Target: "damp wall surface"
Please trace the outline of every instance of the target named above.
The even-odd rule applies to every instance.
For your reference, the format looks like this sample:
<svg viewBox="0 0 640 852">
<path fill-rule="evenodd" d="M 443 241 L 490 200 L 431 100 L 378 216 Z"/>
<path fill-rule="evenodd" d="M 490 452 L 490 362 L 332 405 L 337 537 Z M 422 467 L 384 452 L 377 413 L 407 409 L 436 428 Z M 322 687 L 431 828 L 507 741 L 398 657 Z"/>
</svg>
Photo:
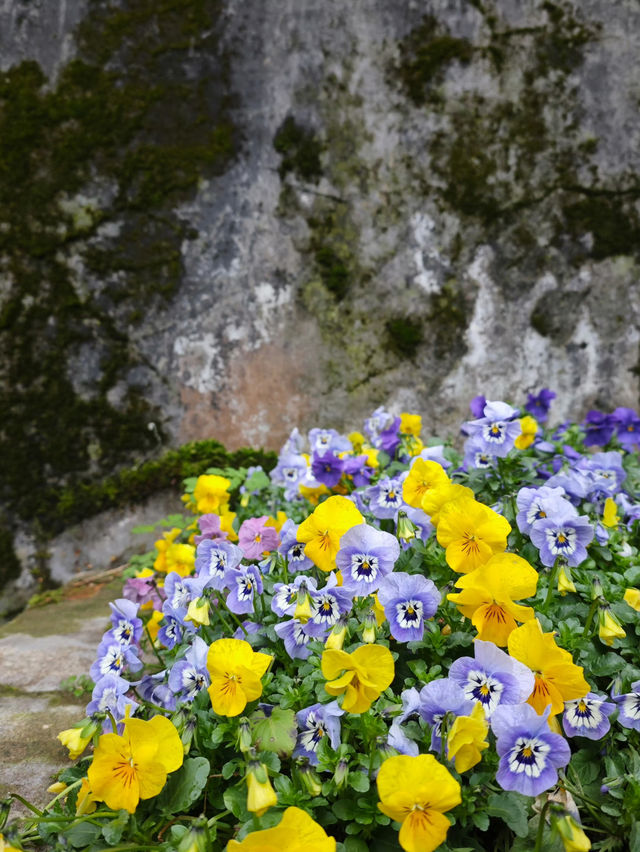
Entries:
<svg viewBox="0 0 640 852">
<path fill-rule="evenodd" d="M 475 393 L 518 401 L 544 386 L 555 389 L 554 417 L 581 417 L 590 408 L 638 407 L 640 203 L 640 7 L 634 1 L 438 0 L 427 2 L 308 0 L 6 0 L 0 9 L 0 398 L 3 412 L 0 546 L 9 554 L 15 528 L 31 542 L 36 562 L 65 524 L 59 508 L 79 487 L 155 458 L 183 443 L 215 438 L 232 450 L 245 445 L 277 449 L 293 426 L 355 428 L 376 405 L 422 413 L 425 435 L 455 433 Z M 15 578 L 25 560 L 4 559 Z"/>
</svg>

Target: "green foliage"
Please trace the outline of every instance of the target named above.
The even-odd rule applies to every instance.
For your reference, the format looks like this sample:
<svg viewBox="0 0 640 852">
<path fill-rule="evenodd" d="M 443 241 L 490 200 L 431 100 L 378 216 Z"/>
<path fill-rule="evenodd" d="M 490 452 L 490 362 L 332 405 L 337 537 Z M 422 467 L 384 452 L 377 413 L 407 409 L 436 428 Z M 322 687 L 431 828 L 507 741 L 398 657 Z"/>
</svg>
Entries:
<svg viewBox="0 0 640 852">
<path fill-rule="evenodd" d="M 388 345 L 401 356 L 411 358 L 415 356 L 419 347 L 422 342 L 424 333 L 422 323 L 410 317 L 397 317 L 391 319 L 386 322 L 386 328 L 388 336 Z"/>
<path fill-rule="evenodd" d="M 322 151 L 322 145 L 313 130 L 305 128 L 297 123 L 292 116 L 287 116 L 275 134 L 273 142 L 274 148 L 282 157 L 278 171 L 282 180 L 291 171 L 296 177 L 316 184 L 322 175 L 321 157 Z"/>
</svg>

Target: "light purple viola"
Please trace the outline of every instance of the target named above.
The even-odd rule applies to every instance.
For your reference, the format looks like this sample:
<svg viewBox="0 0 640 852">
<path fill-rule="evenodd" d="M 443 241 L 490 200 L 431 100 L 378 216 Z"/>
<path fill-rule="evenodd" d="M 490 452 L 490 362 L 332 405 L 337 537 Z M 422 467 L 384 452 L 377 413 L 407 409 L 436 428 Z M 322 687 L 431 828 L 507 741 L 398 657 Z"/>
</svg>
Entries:
<svg viewBox="0 0 640 852">
<path fill-rule="evenodd" d="M 496 749 L 500 759 L 496 780 L 504 790 L 518 792 L 524 795 L 534 797 L 554 786 L 558 779 L 557 769 L 567 766 L 571 756 L 569 745 L 562 736 L 551 732 L 548 723 L 548 718 L 551 707 L 547 707 L 541 716 L 527 703 L 519 705 L 503 705 L 498 707 L 492 715 L 491 726 L 497 738 Z"/>
<path fill-rule="evenodd" d="M 395 417 L 391 423 L 384 429 L 380 432 L 379 439 L 379 448 L 388 454 L 392 459 L 401 441 L 399 432 L 401 423 L 401 417 Z"/>
<path fill-rule="evenodd" d="M 358 488 L 368 485 L 375 471 L 373 467 L 367 466 L 368 456 L 364 455 L 359 455 L 355 456 L 348 456 L 343 459 L 344 467 L 343 472 L 352 478 L 354 485 Z"/>
<path fill-rule="evenodd" d="M 556 397 L 556 393 L 544 387 L 538 394 L 528 393 L 528 397 L 524 407 L 526 411 L 540 423 L 545 423 L 548 418 L 551 403 Z"/>
<path fill-rule="evenodd" d="M 279 544 L 279 537 L 275 527 L 267 525 L 270 518 L 266 515 L 245 519 L 238 530 L 239 546 L 245 559 L 250 560 L 262 559 L 264 554 L 276 550 Z"/>
<path fill-rule="evenodd" d="M 111 618 L 112 628 L 109 634 L 118 642 L 122 645 L 126 646 L 139 643 L 142 633 L 143 627 L 142 620 L 137 615 L 139 605 L 125 598 L 121 598 L 109 604 L 112 613 Z"/>
<path fill-rule="evenodd" d="M 189 604 L 193 596 L 186 579 L 176 572 L 170 572 L 166 577 L 164 586 L 166 597 L 165 605 L 171 608 L 172 613 L 179 614 L 180 619 L 183 619 L 186 614 Z"/>
<path fill-rule="evenodd" d="M 419 454 L 420 458 L 426 461 L 434 461 L 440 464 L 445 469 L 451 466 L 452 463 L 444 456 L 444 445 L 440 444 L 440 445 L 425 447 Z"/>
<path fill-rule="evenodd" d="M 619 695 L 612 695 L 613 701 L 618 705 L 619 713 L 618 721 L 625 727 L 640 731 L 640 680 L 631 683 L 631 692 Z"/>
<path fill-rule="evenodd" d="M 317 749 L 320 742 L 324 737 L 328 737 L 332 749 L 337 749 L 341 743 L 340 724 L 340 717 L 345 713 L 335 700 L 326 705 L 316 703 L 295 713 L 299 730 L 293 756 L 301 758 L 306 757 L 313 766 L 318 765 Z"/>
<path fill-rule="evenodd" d="M 136 686 L 137 691 L 140 697 L 144 700 L 162 707 L 167 711 L 171 712 L 175 710 L 177 705 L 176 697 L 167 682 L 167 672 L 163 671 L 153 674 L 146 675 L 141 679 Z"/>
<path fill-rule="evenodd" d="M 344 585 L 340 588 L 335 574 L 331 572 L 323 589 L 315 589 L 315 583 L 311 584 L 309 578 L 304 578 L 304 584 L 308 589 L 311 600 L 311 616 L 310 621 L 327 629 L 335 626 L 341 615 L 348 613 L 352 609 L 354 593 L 352 589 L 348 588 Z"/>
<path fill-rule="evenodd" d="M 522 429 L 518 418 L 519 412 L 506 403 L 499 401 L 487 401 L 483 411 L 483 417 L 473 421 L 468 421 L 464 424 L 468 435 L 477 441 L 480 449 L 486 453 L 498 457 L 505 457 L 514 446 L 515 440 L 521 433 Z"/>
<path fill-rule="evenodd" d="M 417 743 L 407 737 L 403 727 L 403 723 L 412 716 L 416 717 L 420 715 L 420 694 L 416 688 L 414 687 L 403 691 L 401 695 L 402 705 L 402 712 L 393 719 L 387 739 L 387 744 L 401 754 L 411 756 L 416 756 L 420 753 Z"/>
<path fill-rule="evenodd" d="M 434 615 L 441 601 L 441 595 L 432 581 L 420 574 L 411 575 L 403 572 L 396 572 L 385 577 L 380 584 L 377 595 L 388 621 L 391 634 L 398 642 L 420 641 L 424 634 L 425 622 Z"/>
<path fill-rule="evenodd" d="M 590 481 L 588 476 L 577 468 L 565 470 L 560 470 L 556 473 L 547 479 L 546 485 L 554 488 L 559 487 L 564 490 L 572 502 L 577 504 L 586 497 L 589 492 L 590 486 Z"/>
<path fill-rule="evenodd" d="M 558 512 L 553 519 L 549 518 L 536 521 L 529 532 L 532 543 L 539 549 L 541 562 L 548 567 L 553 566 L 557 558 L 562 557 L 570 567 L 574 567 L 582 563 L 587 557 L 586 547 L 592 540 L 594 536 L 594 530 L 588 518 L 584 516 L 576 515 L 567 508 Z"/>
<path fill-rule="evenodd" d="M 134 672 L 138 671 L 143 665 L 136 653 L 136 646 L 123 646 L 107 632 L 97 650 L 97 658 L 90 669 L 90 674 L 95 683 L 107 674 L 122 675 L 126 669 Z"/>
<path fill-rule="evenodd" d="M 307 647 L 310 641 L 325 638 L 327 631 L 322 625 L 309 621 L 304 623 L 297 619 L 279 623 L 274 626 L 275 633 L 283 640 L 287 652 L 292 659 L 308 659 L 312 651 Z"/>
<path fill-rule="evenodd" d="M 469 402 L 469 408 L 473 417 L 477 419 L 482 418 L 484 414 L 484 409 L 487 403 L 486 397 L 483 395 L 477 395 Z"/>
<path fill-rule="evenodd" d="M 584 423 L 586 434 L 584 441 L 584 446 L 605 446 L 612 438 L 617 425 L 616 418 L 611 414 L 606 414 L 597 410 L 590 410 L 587 414 Z"/>
<path fill-rule="evenodd" d="M 126 697 L 126 693 L 131 689 L 131 684 L 116 674 L 106 674 L 96 682 L 92 692 L 92 699 L 86 707 L 86 713 L 88 717 L 96 713 L 105 713 L 110 712 L 117 721 L 125 718 L 128 706 L 129 712 L 132 716 L 138 707 L 138 703 Z M 110 732 L 113 728 L 108 717 L 103 724 L 103 729 Z"/>
<path fill-rule="evenodd" d="M 206 665 L 208 646 L 201 637 L 195 636 L 191 645 L 182 659 L 176 662 L 170 670 L 168 681 L 168 685 L 176 697 L 183 702 L 192 702 L 202 689 L 208 687 L 210 680 Z"/>
<path fill-rule="evenodd" d="M 423 719 L 432 726 L 430 749 L 438 753 L 441 748 L 441 725 L 445 714 L 450 713 L 456 716 L 469 716 L 476 703 L 467 699 L 462 688 L 449 678 L 441 678 L 428 682 L 420 691 L 420 701 L 419 712 Z"/>
<path fill-rule="evenodd" d="M 369 510 L 374 517 L 378 519 L 386 519 L 393 518 L 399 509 L 406 507 L 403 500 L 402 491 L 402 480 L 398 477 L 391 478 L 386 476 L 380 478 L 375 485 L 370 487 L 366 490 L 365 494 L 369 502 Z"/>
<path fill-rule="evenodd" d="M 382 406 L 376 409 L 364 423 L 364 430 L 374 448 L 381 448 L 381 434 L 393 424 L 396 418 Z"/>
<path fill-rule="evenodd" d="M 453 662 L 449 670 L 449 678 L 462 688 L 467 699 L 474 702 L 479 701 L 482 705 L 488 719 L 500 704 L 520 704 L 527 700 L 534 688 L 535 677 L 529 668 L 503 651 L 491 642 L 476 639 L 474 643 L 474 657 L 461 657 Z"/>
<path fill-rule="evenodd" d="M 304 439 L 297 427 L 294 427 L 281 449 L 280 454 L 281 455 L 288 453 L 301 454 L 304 448 Z"/>
<path fill-rule="evenodd" d="M 263 584 L 259 569 L 254 565 L 246 565 L 242 564 L 235 568 L 227 568 L 225 572 L 225 586 L 230 590 L 226 600 L 226 604 L 230 611 L 236 614 L 245 614 L 254 612 L 254 597 L 256 593 L 261 594 L 263 590 Z"/>
<path fill-rule="evenodd" d="M 196 576 L 207 578 L 207 587 L 221 591 L 225 586 L 225 572 L 229 569 L 236 569 L 243 557 L 242 549 L 233 543 L 221 540 L 205 540 L 199 544 L 196 551 L 195 568 Z"/>
<path fill-rule="evenodd" d="M 586 474 L 590 483 L 588 495 L 591 499 L 599 497 L 615 497 L 627 475 L 622 465 L 622 453 L 615 451 L 595 453 L 591 456 L 582 458 L 575 467 Z"/>
<path fill-rule="evenodd" d="M 294 581 L 290 583 L 276 583 L 273 589 L 273 593 L 271 601 L 271 610 L 281 617 L 294 615 L 297 604 L 298 589 Z"/>
<path fill-rule="evenodd" d="M 350 440 L 333 429 L 328 429 L 314 428 L 309 431 L 308 436 L 309 444 L 312 454 L 321 454 L 327 452 L 333 452 L 338 453 L 352 451 L 352 446 Z"/>
<path fill-rule="evenodd" d="M 198 524 L 202 534 L 194 536 L 194 543 L 197 547 L 201 541 L 208 540 L 226 540 L 228 536 L 228 532 L 221 529 L 221 518 L 216 514 L 210 513 L 199 516 Z"/>
<path fill-rule="evenodd" d="M 285 490 L 284 495 L 286 500 L 290 500 L 299 497 L 299 483 L 304 480 L 308 469 L 308 463 L 304 456 L 296 452 L 281 452 L 279 456 L 277 465 L 270 473 L 271 480 L 277 485 L 283 486 Z"/>
<path fill-rule="evenodd" d="M 343 588 L 350 591 L 352 595 L 365 596 L 377 590 L 382 579 L 392 571 L 401 550 L 396 537 L 367 524 L 359 524 L 348 530 L 340 539 L 340 547 L 336 557 L 336 566 L 341 572 L 343 580 Z"/>
<path fill-rule="evenodd" d="M 605 697 L 590 692 L 586 697 L 565 702 L 565 707 L 562 722 L 565 733 L 568 737 L 581 736 L 593 740 L 600 740 L 610 729 L 609 717 L 616 708 L 615 703 L 607 701 Z"/>
<path fill-rule="evenodd" d="M 640 449 L 640 418 L 637 412 L 632 409 L 623 407 L 618 407 L 613 411 L 612 418 L 616 425 L 616 437 L 623 448 L 629 452 Z"/>
<path fill-rule="evenodd" d="M 496 455 L 488 449 L 481 436 L 474 435 L 465 441 L 464 446 L 464 456 L 462 465 L 462 469 L 466 471 L 473 469 L 486 470 L 496 465 Z"/>
<path fill-rule="evenodd" d="M 277 551 L 287 560 L 288 569 L 293 572 L 299 572 L 308 571 L 313 565 L 313 561 L 304 553 L 305 543 L 297 541 L 297 536 L 298 526 L 291 519 L 287 519 L 280 530 L 281 543 Z"/>
<path fill-rule="evenodd" d="M 163 618 L 158 631 L 158 640 L 170 651 L 177 643 L 181 642 L 185 629 L 192 633 L 194 626 L 191 622 L 183 622 L 187 611 L 186 609 L 175 609 L 166 601 L 162 608 Z"/>
<path fill-rule="evenodd" d="M 521 533 L 529 534 L 532 526 L 535 522 L 548 518 L 552 519 L 566 510 L 576 516 L 579 514 L 573 505 L 566 499 L 564 490 L 560 487 L 554 488 L 546 486 L 538 487 L 524 487 L 519 490 L 516 499 L 518 511 L 516 522 Z"/>
</svg>

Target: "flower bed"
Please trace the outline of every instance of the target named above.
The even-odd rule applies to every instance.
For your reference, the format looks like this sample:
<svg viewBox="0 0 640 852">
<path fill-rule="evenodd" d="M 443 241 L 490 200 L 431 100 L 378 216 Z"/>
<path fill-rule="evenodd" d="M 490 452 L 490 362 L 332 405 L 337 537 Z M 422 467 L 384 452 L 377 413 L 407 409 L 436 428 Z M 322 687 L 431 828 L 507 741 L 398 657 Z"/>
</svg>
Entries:
<svg viewBox="0 0 640 852">
<path fill-rule="evenodd" d="M 464 453 L 435 439 L 422 444 L 420 416 L 376 410 L 364 425 L 364 434 L 312 428 L 306 440 L 294 429 L 269 476 L 261 468 L 210 470 L 185 481 L 185 512 L 158 523 L 166 528 L 153 553 L 134 560 L 90 672 L 94 686 L 85 719 L 59 735 L 76 764 L 61 773 L 50 804 L 31 818 L 5 823 L 0 848 L 129 849 L 341 852 L 457 850 L 640 850 L 640 629 L 640 559 L 640 419 L 631 409 L 589 413 L 584 423 L 544 429 L 552 393 L 529 395 L 526 415 L 503 402 L 472 400 L 472 419 L 463 424 Z"/>
</svg>

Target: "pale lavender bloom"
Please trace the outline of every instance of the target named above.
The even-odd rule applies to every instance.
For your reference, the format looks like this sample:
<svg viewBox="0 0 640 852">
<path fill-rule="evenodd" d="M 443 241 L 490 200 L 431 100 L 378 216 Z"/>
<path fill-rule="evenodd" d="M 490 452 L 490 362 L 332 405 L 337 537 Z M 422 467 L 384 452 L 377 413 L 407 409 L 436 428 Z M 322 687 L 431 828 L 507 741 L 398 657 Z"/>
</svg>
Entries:
<svg viewBox="0 0 640 852">
<path fill-rule="evenodd" d="M 596 453 L 591 456 L 582 458 L 575 467 L 587 475 L 590 485 L 588 494 L 591 498 L 600 496 L 605 497 L 614 497 L 627 475 L 622 465 L 622 454 L 616 451 Z"/>
<path fill-rule="evenodd" d="M 464 450 L 465 451 L 462 465 L 462 469 L 466 471 L 470 469 L 488 469 L 495 466 L 496 454 L 487 449 L 486 445 L 481 436 L 474 435 L 465 441 Z"/>
<path fill-rule="evenodd" d="M 279 538 L 276 529 L 268 524 L 268 515 L 246 519 L 241 525 L 238 533 L 239 539 L 239 546 L 247 560 L 261 559 L 265 552 L 275 551 L 279 544 Z"/>
<path fill-rule="evenodd" d="M 567 508 L 557 513 L 553 519 L 549 518 L 536 521 L 529 532 L 532 543 L 539 549 L 541 562 L 548 567 L 552 567 L 558 557 L 564 558 L 569 566 L 575 567 L 583 562 L 587 557 L 586 547 L 594 537 L 594 530 L 588 518 L 583 516 L 572 514 Z"/>
<path fill-rule="evenodd" d="M 426 461 L 434 461 L 440 464 L 445 469 L 451 466 L 452 463 L 444 456 L 444 445 L 438 445 L 434 446 L 426 447 L 420 452 L 418 457 Z"/>
<path fill-rule="evenodd" d="M 402 711 L 400 715 L 394 718 L 388 733 L 387 744 L 403 755 L 416 756 L 420 753 L 416 742 L 408 738 L 403 729 L 402 724 L 411 716 L 418 716 L 420 712 L 420 694 L 416 688 L 414 687 L 403 691 L 401 695 L 402 705 Z"/>
<path fill-rule="evenodd" d="M 402 572 L 397 572 L 384 577 L 378 591 L 378 598 L 383 607 L 388 620 L 391 634 L 396 641 L 405 642 L 423 639 L 425 621 L 434 616 L 442 597 L 431 580 L 419 574 L 412 575 Z"/>
<path fill-rule="evenodd" d="M 561 488 L 553 488 L 546 486 L 521 488 L 516 497 L 518 511 L 516 522 L 521 533 L 529 534 L 533 524 L 540 520 L 547 518 L 553 518 L 564 510 L 572 512 L 577 517 L 577 511 L 569 501 L 565 499 L 565 491 Z"/>
<path fill-rule="evenodd" d="M 305 578 L 305 583 L 308 588 L 311 601 L 311 621 L 326 628 L 332 628 L 338 621 L 340 616 L 350 611 L 353 604 L 354 591 L 346 586 L 338 587 L 336 573 L 331 573 L 322 589 L 317 590 L 310 585 L 309 580 Z"/>
<path fill-rule="evenodd" d="M 178 614 L 182 620 L 186 614 L 188 606 L 192 598 L 191 592 L 185 578 L 176 572 L 171 572 L 166 576 L 165 583 L 166 605 L 171 608 L 172 613 Z"/>
<path fill-rule="evenodd" d="M 616 435 L 619 442 L 626 451 L 631 452 L 635 449 L 640 449 L 640 418 L 634 409 L 619 407 L 614 410 L 612 417 L 616 425 Z"/>
<path fill-rule="evenodd" d="M 479 449 L 488 454 L 499 457 L 505 457 L 513 447 L 515 440 L 521 433 L 522 429 L 518 419 L 519 411 L 500 401 L 487 401 L 483 411 L 483 417 L 473 421 L 469 421 L 464 424 L 467 434 L 478 442 Z"/>
<path fill-rule="evenodd" d="M 198 524 L 202 534 L 194 536 L 194 542 L 197 548 L 201 541 L 208 540 L 226 540 L 229 532 L 221 530 L 220 525 L 221 521 L 218 515 L 211 513 L 200 516 L 198 520 Z"/>
<path fill-rule="evenodd" d="M 297 541 L 297 534 L 298 526 L 291 519 L 287 519 L 280 530 L 281 543 L 277 551 L 287 559 L 287 564 L 290 571 L 297 572 L 308 571 L 313 565 L 313 561 L 304 553 L 305 543 Z"/>
<path fill-rule="evenodd" d="M 162 707 L 167 711 L 171 711 L 175 710 L 177 704 L 175 695 L 169 686 L 166 681 L 166 670 L 152 675 L 146 675 L 138 682 L 137 687 L 138 694 L 145 700 Z"/>
<path fill-rule="evenodd" d="M 204 540 L 198 546 L 196 552 L 195 568 L 196 576 L 207 578 L 207 587 L 221 591 L 225 586 L 225 572 L 229 569 L 234 569 L 239 565 L 243 557 L 243 553 L 240 547 L 230 542 L 219 540 Z"/>
<path fill-rule="evenodd" d="M 107 632 L 97 650 L 97 659 L 90 668 L 90 674 L 95 683 L 106 674 L 121 675 L 127 668 L 133 672 L 138 671 L 143 665 L 136 653 L 136 646 L 123 646 Z"/>
<path fill-rule="evenodd" d="M 184 620 L 187 610 L 185 609 L 175 610 L 167 601 L 163 606 L 163 620 L 158 631 L 158 639 L 167 649 L 171 650 L 177 643 L 181 641 L 185 629 L 192 633 L 194 629 L 194 625 L 190 622 L 185 623 Z"/>
<path fill-rule="evenodd" d="M 339 717 L 345 713 L 335 700 L 325 705 L 317 703 L 297 712 L 296 717 L 299 729 L 296 746 L 293 753 L 293 757 L 306 757 L 313 766 L 318 765 L 317 746 L 324 736 L 328 737 L 332 749 L 337 749 L 340 744 L 340 724 Z"/>
<path fill-rule="evenodd" d="M 574 468 L 569 470 L 559 471 L 548 479 L 546 483 L 548 487 L 558 487 L 562 488 L 574 503 L 578 503 L 587 496 L 590 486 L 590 482 L 588 476 L 581 471 Z"/>
<path fill-rule="evenodd" d="M 566 735 L 570 737 L 581 736 L 594 740 L 600 740 L 610 729 L 609 715 L 616 709 L 615 703 L 608 702 L 605 697 L 590 692 L 586 697 L 565 702 L 565 707 L 563 717 L 563 727 Z"/>
<path fill-rule="evenodd" d="M 192 644 L 183 658 L 174 664 L 169 674 L 168 683 L 175 696 L 183 701 L 191 702 L 201 690 L 209 685 L 210 680 L 206 665 L 208 646 L 201 637 L 195 636 Z"/>
<path fill-rule="evenodd" d="M 557 769 L 568 765 L 571 755 L 569 746 L 563 737 L 550 731 L 548 723 L 549 706 L 540 717 L 530 704 L 504 705 L 497 708 L 492 716 L 491 725 L 497 738 L 496 749 L 500 759 L 496 780 L 505 791 L 516 791 L 527 796 L 536 796 L 555 785 L 558 778 Z"/>
<path fill-rule="evenodd" d="M 262 578 L 257 567 L 253 565 L 241 565 L 236 568 L 228 568 L 225 572 L 225 586 L 230 590 L 226 600 L 226 604 L 230 611 L 236 614 L 243 614 L 252 613 L 254 609 L 254 597 L 255 593 L 261 594 L 263 590 Z"/>
<path fill-rule="evenodd" d="M 456 716 L 470 716 L 476 702 L 469 701 L 465 696 L 463 689 L 454 681 L 447 678 L 439 678 L 426 684 L 420 691 L 420 704 L 419 711 L 423 719 L 432 726 L 432 731 L 430 747 L 432 751 L 439 752 L 441 748 L 441 738 L 440 734 L 442 720 L 447 713 L 451 713 Z"/>
<path fill-rule="evenodd" d="M 618 705 L 619 713 L 618 721 L 625 727 L 634 729 L 640 731 L 640 679 L 631 684 L 632 692 L 620 695 L 612 695 L 613 701 Z"/>
<path fill-rule="evenodd" d="M 281 452 L 276 466 L 270 473 L 271 480 L 276 484 L 285 487 L 285 499 L 290 500 L 300 496 L 299 491 L 299 483 L 304 480 L 308 470 L 308 463 L 304 456 L 298 453 L 292 452 Z"/>
<path fill-rule="evenodd" d="M 527 700 L 534 688 L 535 678 L 529 668 L 497 647 L 494 643 L 476 639 L 474 643 L 475 658 L 467 657 L 458 658 L 450 665 L 449 678 L 460 686 L 468 700 L 481 703 L 488 718 L 500 704 L 520 704 Z"/>
<path fill-rule="evenodd" d="M 398 478 L 385 477 L 380 478 L 375 485 L 367 488 L 365 494 L 369 502 L 369 511 L 378 519 L 384 519 L 393 518 L 399 509 L 405 507 L 402 494 L 402 480 Z"/>
<path fill-rule="evenodd" d="M 311 654 L 311 650 L 307 647 L 309 642 L 314 639 L 323 639 L 326 635 L 327 631 L 322 625 L 309 621 L 305 623 L 293 618 L 292 620 L 276 624 L 274 628 L 276 633 L 284 642 L 285 648 L 290 657 L 294 659 L 307 659 Z"/>
<path fill-rule="evenodd" d="M 277 583 L 274 585 L 273 594 L 271 601 L 271 608 L 278 616 L 293 615 L 297 605 L 297 597 L 298 591 L 295 582 L 289 583 Z"/>
<path fill-rule="evenodd" d="M 139 704 L 125 697 L 131 687 L 130 683 L 116 674 L 105 674 L 96 682 L 92 692 L 92 699 L 87 706 L 86 711 L 87 717 L 97 713 L 105 713 L 110 712 L 117 721 L 125 718 L 127 707 L 131 708 L 129 714 L 133 715 Z M 103 724 L 103 730 L 112 731 L 111 721 L 107 718 Z"/>
<path fill-rule="evenodd" d="M 288 453 L 301 454 L 304 447 L 304 440 L 297 427 L 295 427 L 291 432 L 287 440 L 281 449 L 281 455 Z"/>
<path fill-rule="evenodd" d="M 394 416 L 381 406 L 376 409 L 364 423 L 364 430 L 368 437 L 373 447 L 381 448 L 381 434 L 393 424 L 395 420 Z"/>
<path fill-rule="evenodd" d="M 336 556 L 336 564 L 343 576 L 343 588 L 350 591 L 352 595 L 365 596 L 375 591 L 384 577 L 392 571 L 400 553 L 400 547 L 395 536 L 366 524 L 359 524 L 348 530 L 340 539 L 340 548 Z"/>
<path fill-rule="evenodd" d="M 329 451 L 337 453 L 351 451 L 352 447 L 350 440 L 333 429 L 326 429 L 314 428 L 309 431 L 308 436 L 309 443 L 312 454 L 321 454 Z"/>
<path fill-rule="evenodd" d="M 138 605 L 125 598 L 121 598 L 109 604 L 112 612 L 111 621 L 113 626 L 109 634 L 122 645 L 138 644 L 142 633 L 143 627 L 142 620 L 137 617 Z"/>
</svg>

